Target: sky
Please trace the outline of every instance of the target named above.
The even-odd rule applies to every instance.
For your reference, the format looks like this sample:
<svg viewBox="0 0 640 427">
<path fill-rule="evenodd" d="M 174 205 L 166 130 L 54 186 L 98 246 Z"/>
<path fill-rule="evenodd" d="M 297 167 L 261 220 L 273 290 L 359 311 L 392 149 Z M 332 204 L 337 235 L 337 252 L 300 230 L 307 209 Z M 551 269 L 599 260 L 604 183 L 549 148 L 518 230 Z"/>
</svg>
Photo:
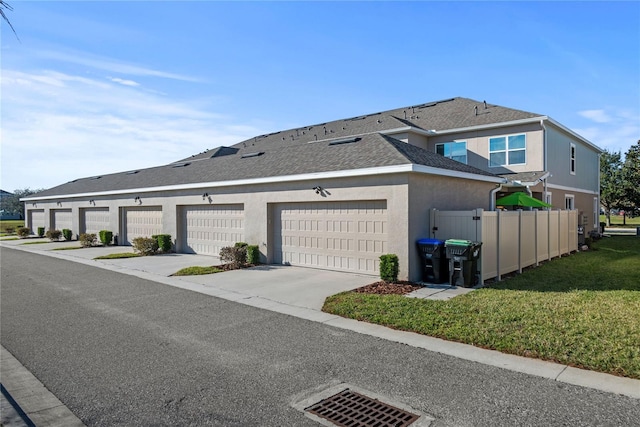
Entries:
<svg viewBox="0 0 640 427">
<path fill-rule="evenodd" d="M 78 178 L 167 164 L 221 145 L 230 145 L 257 135 L 459 96 L 549 116 L 603 149 L 623 154 L 640 139 L 640 1 L 433 2 L 361 1 L 328 2 L 108 1 L 8 1 L 14 10 L 6 12 L 18 36 L 2 21 L 0 49 L 1 188 L 5 190 L 50 188 Z"/>
</svg>

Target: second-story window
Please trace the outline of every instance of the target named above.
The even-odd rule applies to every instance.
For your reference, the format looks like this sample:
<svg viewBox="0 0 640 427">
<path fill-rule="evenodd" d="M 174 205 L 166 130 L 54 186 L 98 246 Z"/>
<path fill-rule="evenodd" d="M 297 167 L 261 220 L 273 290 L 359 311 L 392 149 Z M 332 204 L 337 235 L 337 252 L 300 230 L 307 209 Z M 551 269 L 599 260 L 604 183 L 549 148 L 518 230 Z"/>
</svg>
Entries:
<svg viewBox="0 0 640 427">
<path fill-rule="evenodd" d="M 570 145 L 570 173 L 575 176 L 576 170 L 576 145 L 572 143 Z"/>
<path fill-rule="evenodd" d="M 466 141 L 456 141 L 454 142 L 449 142 L 436 144 L 436 152 L 441 155 L 465 164 L 467 163 L 467 152 Z"/>
<path fill-rule="evenodd" d="M 489 139 L 489 166 L 492 167 L 521 164 L 526 164 L 526 134 L 519 134 L 510 136 L 494 137 Z"/>
</svg>

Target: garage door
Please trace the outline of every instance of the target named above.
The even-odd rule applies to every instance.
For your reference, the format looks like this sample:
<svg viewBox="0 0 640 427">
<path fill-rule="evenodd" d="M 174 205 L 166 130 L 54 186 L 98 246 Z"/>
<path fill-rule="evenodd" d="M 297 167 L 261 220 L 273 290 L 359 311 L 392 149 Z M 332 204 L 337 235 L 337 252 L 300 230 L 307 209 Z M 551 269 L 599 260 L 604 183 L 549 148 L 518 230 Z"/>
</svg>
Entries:
<svg viewBox="0 0 640 427">
<path fill-rule="evenodd" d="M 69 229 L 70 231 L 72 228 L 72 213 L 71 209 L 57 209 L 51 211 L 51 217 L 52 219 L 51 224 L 51 228 L 57 230 Z"/>
<path fill-rule="evenodd" d="M 244 241 L 244 208 L 242 204 L 231 204 L 229 205 L 189 206 L 184 207 L 183 225 L 185 223 L 185 252 L 218 256 L 222 247 L 232 246 L 237 242 Z"/>
<path fill-rule="evenodd" d="M 123 222 L 125 226 L 123 243 L 130 245 L 133 239 L 137 237 L 148 237 L 163 233 L 162 222 L 162 212 L 161 207 L 131 207 L 124 209 L 123 217 Z"/>
<path fill-rule="evenodd" d="M 379 270 L 379 256 L 387 252 L 387 212 L 386 201 L 350 201 L 346 202 L 278 204 L 275 208 L 274 251 L 274 262 L 279 263 L 358 272 L 372 274 L 377 274 Z"/>
<path fill-rule="evenodd" d="M 42 210 L 28 210 L 28 221 L 30 225 L 32 234 L 37 234 L 38 227 L 45 227 L 45 216 L 43 208 Z"/>
<path fill-rule="evenodd" d="M 115 231 L 110 229 L 109 212 L 109 208 L 87 208 L 85 209 L 81 209 L 80 220 L 80 233 L 93 233 L 97 235 L 101 230 L 106 230 Z"/>
</svg>

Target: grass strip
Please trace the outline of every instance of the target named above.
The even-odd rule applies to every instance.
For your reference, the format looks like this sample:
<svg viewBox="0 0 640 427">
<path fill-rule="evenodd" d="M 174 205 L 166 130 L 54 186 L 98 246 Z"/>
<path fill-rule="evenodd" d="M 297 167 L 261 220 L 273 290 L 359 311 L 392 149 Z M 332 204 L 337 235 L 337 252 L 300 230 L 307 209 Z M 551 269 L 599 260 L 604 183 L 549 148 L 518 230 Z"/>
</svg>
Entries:
<svg viewBox="0 0 640 427">
<path fill-rule="evenodd" d="M 116 253 L 100 256 L 93 258 L 94 260 L 109 259 L 119 259 L 132 258 L 141 256 L 142 255 L 136 253 L 130 252 L 126 252 L 122 253 Z"/>
<path fill-rule="evenodd" d="M 194 266 L 188 267 L 182 269 L 171 275 L 172 276 L 181 276 L 202 275 L 213 274 L 225 271 L 214 266 L 208 266 L 204 267 L 200 266 Z"/>
<path fill-rule="evenodd" d="M 36 241 L 34 242 L 27 242 L 20 244 L 23 245 L 33 245 L 42 244 L 55 243 L 57 242 L 47 241 Z"/>
<path fill-rule="evenodd" d="M 617 236 L 597 241 L 595 250 L 560 258 L 488 287 L 445 301 L 416 299 L 393 295 L 381 295 L 346 292 L 328 298 L 323 308 L 326 312 L 382 325 L 514 354 L 547 360 L 591 370 L 640 379 L 640 239 L 634 236 Z"/>
<path fill-rule="evenodd" d="M 83 249 L 83 247 L 82 246 L 79 246 L 75 247 L 63 247 L 51 249 L 54 251 L 59 251 L 72 250 Z"/>
</svg>

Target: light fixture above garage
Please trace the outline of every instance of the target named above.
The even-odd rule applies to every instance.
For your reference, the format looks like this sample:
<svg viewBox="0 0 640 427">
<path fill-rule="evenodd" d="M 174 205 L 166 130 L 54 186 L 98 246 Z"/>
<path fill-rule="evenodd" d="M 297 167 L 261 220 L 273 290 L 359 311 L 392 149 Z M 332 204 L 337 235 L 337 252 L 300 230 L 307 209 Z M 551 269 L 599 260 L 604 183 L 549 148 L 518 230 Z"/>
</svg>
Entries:
<svg viewBox="0 0 640 427">
<path fill-rule="evenodd" d="M 89 204 L 96 206 L 95 205 L 95 201 L 96 200 L 92 199 L 90 201 L 89 199 Z"/>
<path fill-rule="evenodd" d="M 312 190 L 315 190 L 316 194 L 320 194 L 323 190 L 322 187 L 318 186 L 316 186 L 312 188 L 314 189 Z"/>
<path fill-rule="evenodd" d="M 140 196 L 136 196 L 134 200 L 134 202 L 136 202 L 140 204 L 142 204 L 142 202 Z"/>
</svg>

